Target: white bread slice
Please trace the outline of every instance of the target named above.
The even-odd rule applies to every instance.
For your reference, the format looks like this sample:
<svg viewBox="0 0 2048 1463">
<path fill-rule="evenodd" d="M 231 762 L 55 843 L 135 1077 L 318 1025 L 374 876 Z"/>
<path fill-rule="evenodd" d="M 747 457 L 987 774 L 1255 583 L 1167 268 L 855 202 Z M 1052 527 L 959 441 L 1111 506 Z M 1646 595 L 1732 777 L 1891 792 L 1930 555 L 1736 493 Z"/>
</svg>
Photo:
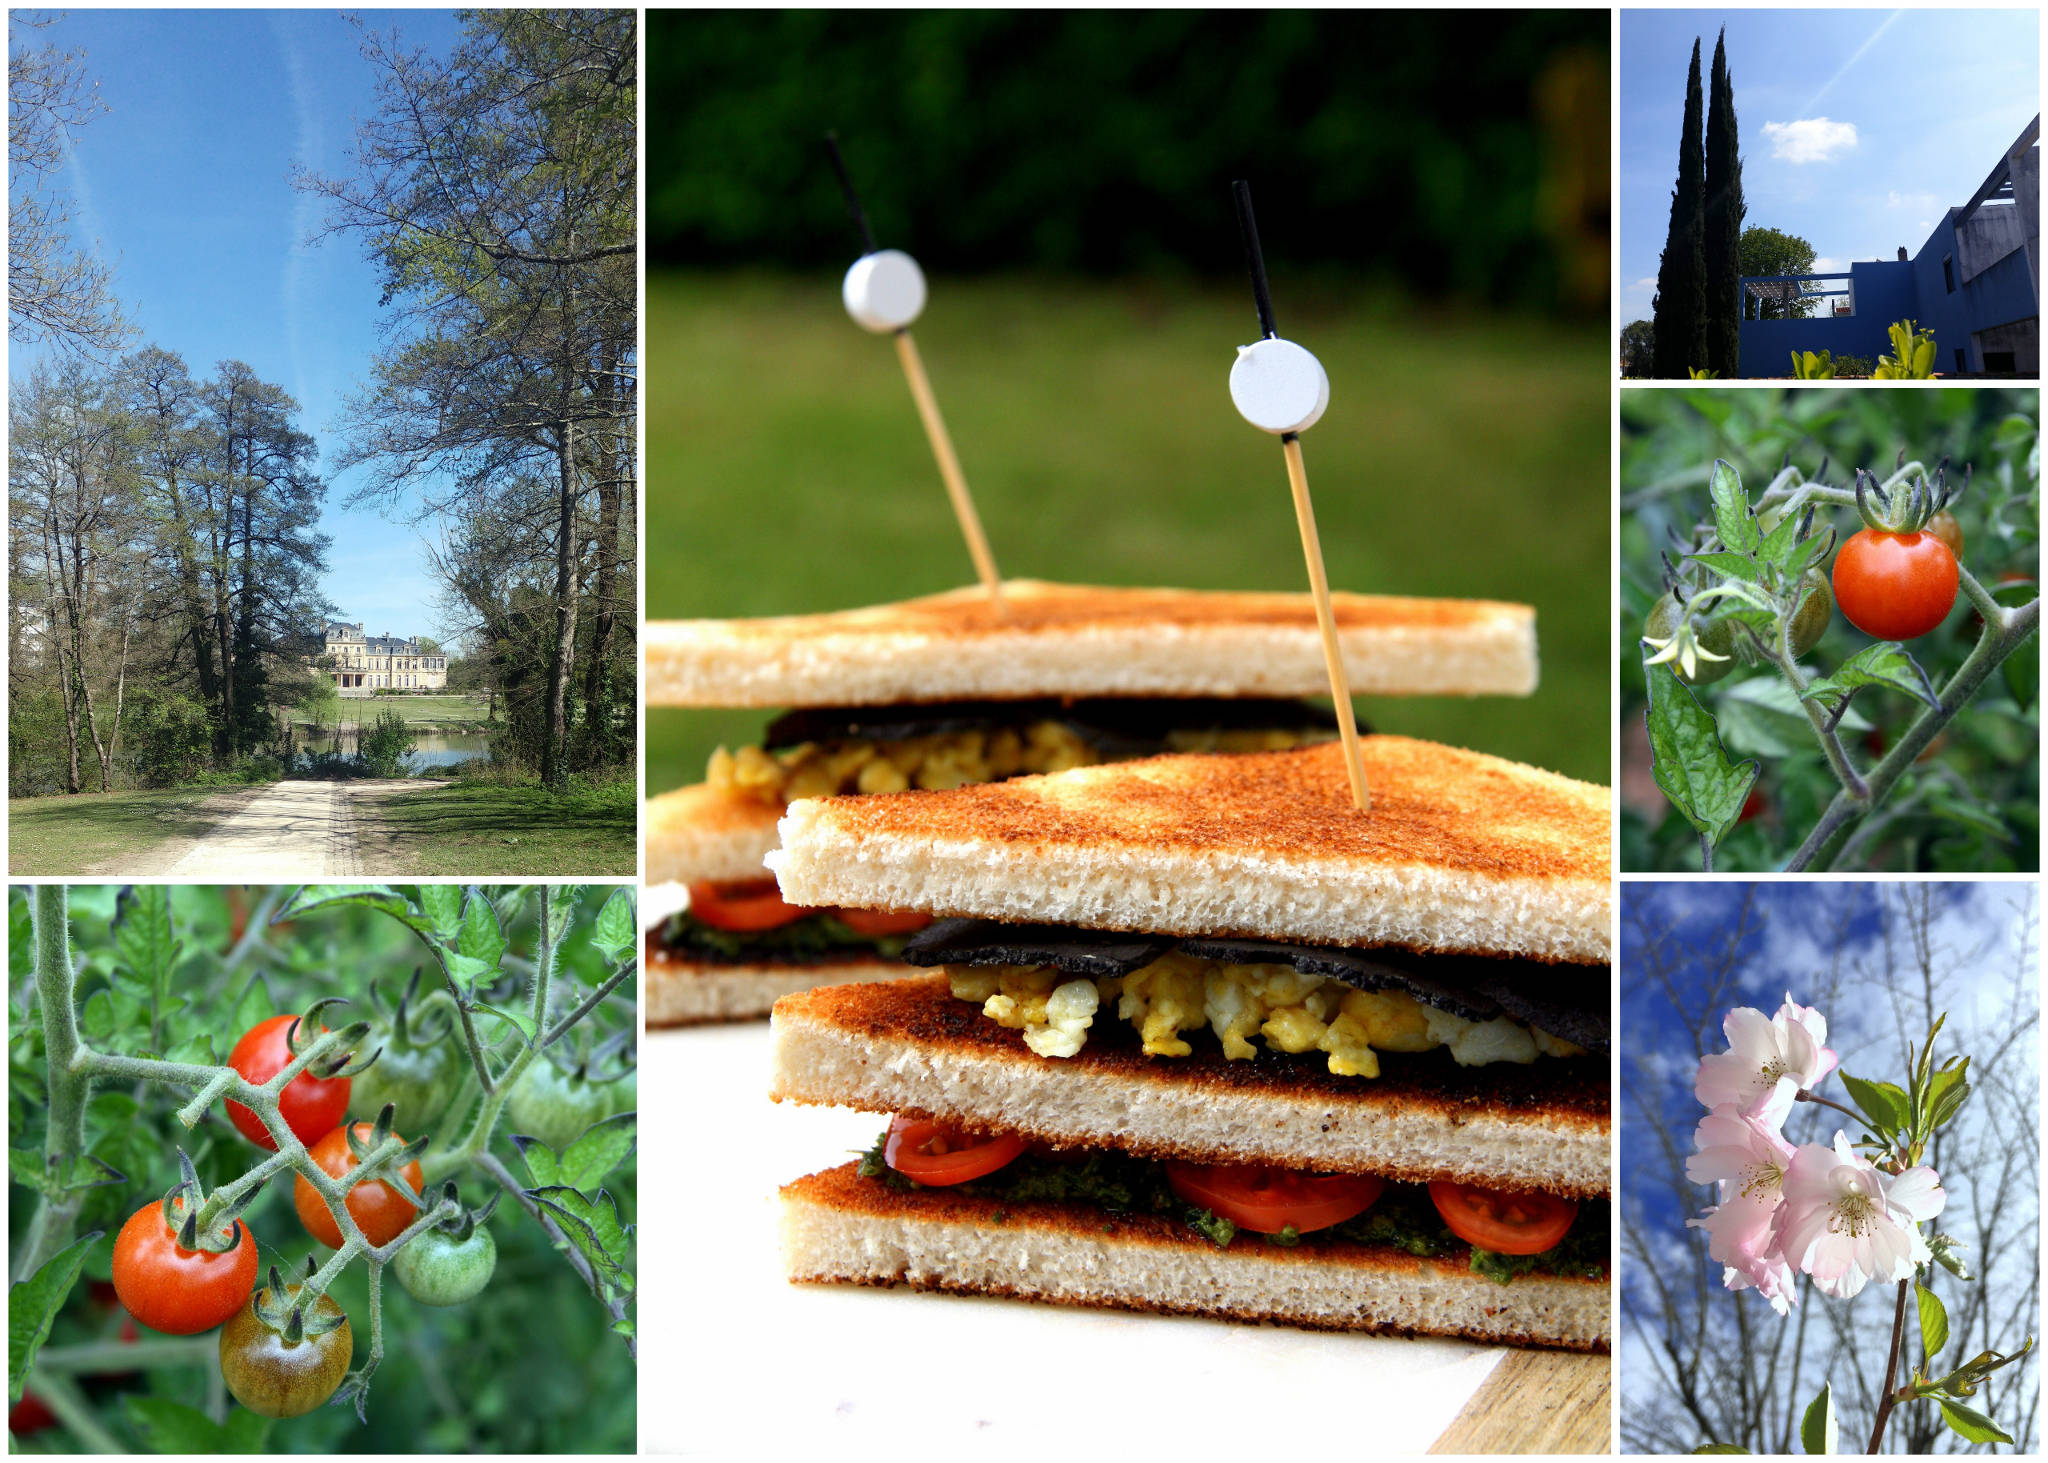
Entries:
<svg viewBox="0 0 2048 1463">
<path fill-rule="evenodd" d="M 1032 1054 L 1020 1034 L 984 1018 L 978 1005 L 950 997 L 945 976 L 927 974 L 878 984 L 812 990 L 777 1001 L 773 1017 L 771 1098 L 925 1117 L 965 1128 L 1011 1132 L 1060 1146 L 1111 1147 L 1146 1157 L 1257 1164 L 1325 1172 L 1367 1172 L 1414 1183 L 1443 1179 L 1591 1199 L 1610 1193 L 1610 1087 L 1607 1063 L 1591 1058 L 1461 1068 L 1440 1052 L 1417 1056 L 1383 1055 L 1381 1078 L 1335 1076 L 1321 1056 L 1264 1051 L 1250 1061 L 1227 1061 L 1211 1046 L 1181 1058 L 1147 1057 L 1132 1042 L 1116 1040 L 1113 1015 L 1099 1016 L 1090 1042 L 1072 1059 Z"/>
<path fill-rule="evenodd" d="M 832 613 L 745 620 L 650 621 L 645 628 L 645 690 L 648 705 L 724 707 L 847 706 L 958 699 L 1057 696 L 1314 696 L 1328 693 L 1328 679 L 1310 595 L 1096 587 L 1006 580 L 1001 612 L 978 586 L 892 604 Z M 1355 694 L 1527 695 L 1538 683 L 1533 609 L 1521 604 L 1341 594 L 1332 596 L 1350 685 Z"/>
<path fill-rule="evenodd" d="M 794 1182 L 781 1190 L 784 1258 L 792 1281 L 890 1285 L 1096 1307 L 1282 1323 L 1317 1329 L 1438 1334 L 1502 1343 L 1606 1351 L 1612 1342 L 1608 1282 L 1525 1274 L 1505 1285 L 1471 1272 L 1460 1259 L 1420 1259 L 1392 1249 L 1354 1245 L 1282 1248 L 1244 1238 L 1224 1249 L 1156 1215 L 1113 1218 L 1091 1208 L 1036 1203 L 1004 1205 L 943 1190 L 899 1191 L 859 1176 L 851 1164 Z"/>
<path fill-rule="evenodd" d="M 655 948 L 646 961 L 645 1000 L 646 1024 L 650 1027 L 679 1026 L 766 1018 L 779 997 L 823 986 L 882 981 L 919 973 L 903 962 L 871 956 L 799 963 L 760 962 L 751 964 L 696 962 Z"/>
<path fill-rule="evenodd" d="M 780 849 L 767 857 L 786 899 L 801 905 L 885 908 L 1173 935 L 1211 934 L 1341 945 L 1376 945 L 1590 963 L 1610 961 L 1612 910 L 1609 791 L 1501 759 L 1405 737 L 1361 738 L 1373 805 L 1366 815 L 1354 809 L 1338 743 L 1261 754 L 1165 756 L 948 790 L 797 801 L 780 822 Z"/>
<path fill-rule="evenodd" d="M 782 807 L 736 792 L 698 783 L 646 799 L 642 820 L 648 883 L 713 881 L 733 882 L 767 878 L 764 858 L 776 845 L 776 826 Z"/>
</svg>

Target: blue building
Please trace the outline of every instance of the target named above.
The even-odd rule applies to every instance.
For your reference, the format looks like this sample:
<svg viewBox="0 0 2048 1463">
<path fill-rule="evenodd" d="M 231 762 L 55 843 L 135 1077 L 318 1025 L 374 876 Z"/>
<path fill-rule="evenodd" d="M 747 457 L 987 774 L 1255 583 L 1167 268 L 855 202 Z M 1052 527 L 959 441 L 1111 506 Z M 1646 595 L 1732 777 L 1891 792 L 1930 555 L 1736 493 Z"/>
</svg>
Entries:
<svg viewBox="0 0 2048 1463">
<path fill-rule="evenodd" d="M 1915 256 L 1900 247 L 1896 259 L 1852 263 L 1846 273 L 1750 277 L 1741 279 L 1740 376 L 1781 377 L 1791 374 L 1791 353 L 1804 350 L 1871 359 L 1890 352 L 1888 327 L 1908 318 L 1935 335 L 1937 372 L 1944 375 L 2039 376 L 2039 122 L 2038 113 L 1964 206 L 1950 209 Z"/>
</svg>

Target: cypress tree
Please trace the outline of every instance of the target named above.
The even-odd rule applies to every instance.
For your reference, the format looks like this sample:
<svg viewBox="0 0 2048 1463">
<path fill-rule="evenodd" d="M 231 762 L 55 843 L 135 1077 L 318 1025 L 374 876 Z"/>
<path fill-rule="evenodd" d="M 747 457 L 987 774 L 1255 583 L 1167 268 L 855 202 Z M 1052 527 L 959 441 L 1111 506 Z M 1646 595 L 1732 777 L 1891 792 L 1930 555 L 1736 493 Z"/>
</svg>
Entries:
<svg viewBox="0 0 2048 1463">
<path fill-rule="evenodd" d="M 1705 208 L 1704 249 L 1708 363 L 1725 378 L 1739 374 L 1739 245 L 1745 215 L 1737 123 L 1732 94 L 1732 77 L 1725 59 L 1725 29 L 1718 39 L 1712 68 L 1705 136 Z"/>
<path fill-rule="evenodd" d="M 1706 364 L 1703 114 L 1700 44 L 1696 38 L 1690 64 L 1676 184 L 1673 193 L 1667 242 L 1660 262 L 1657 292 L 1653 302 L 1655 376 L 1666 379 L 1686 379 L 1690 368 Z"/>
</svg>

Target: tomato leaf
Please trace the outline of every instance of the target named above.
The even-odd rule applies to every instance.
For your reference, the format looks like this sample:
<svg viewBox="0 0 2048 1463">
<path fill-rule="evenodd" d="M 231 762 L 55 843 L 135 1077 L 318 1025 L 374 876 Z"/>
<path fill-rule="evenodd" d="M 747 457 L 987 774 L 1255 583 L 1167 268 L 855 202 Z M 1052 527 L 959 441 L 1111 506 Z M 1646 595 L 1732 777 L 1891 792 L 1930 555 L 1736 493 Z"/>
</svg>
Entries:
<svg viewBox="0 0 2048 1463">
<path fill-rule="evenodd" d="M 457 948 L 460 954 L 483 962 L 486 970 L 495 972 L 507 945 L 497 909 L 480 890 L 470 890 L 467 895 L 462 917 Z"/>
<path fill-rule="evenodd" d="M 538 1036 L 538 1028 L 527 1013 L 478 1002 L 472 1009 L 488 1014 L 508 1023 L 518 1030 L 525 1042 L 531 1043 Z"/>
<path fill-rule="evenodd" d="M 1834 1455 L 1838 1450 L 1838 1422 L 1832 1402 L 1830 1385 L 1824 1384 L 1821 1391 L 1806 1411 L 1801 1424 L 1801 1441 L 1804 1451 L 1810 1455 Z"/>
<path fill-rule="evenodd" d="M 1945 1307 L 1936 1294 L 1916 1281 L 1915 1286 L 1917 1308 L 1925 1357 L 1930 1360 L 1944 1347 L 1949 1337 L 1949 1322 Z"/>
<path fill-rule="evenodd" d="M 10 1286 L 8 1310 L 10 1341 L 10 1405 L 20 1401 L 25 1381 L 49 1333 L 55 1317 L 76 1282 L 90 1250 L 104 1236 L 97 1230 L 76 1240 L 50 1258 L 28 1279 Z"/>
<path fill-rule="evenodd" d="M 113 923 L 114 949 L 118 963 L 144 983 L 154 1010 L 160 1017 L 184 1002 L 173 994 L 172 973 L 182 953 L 182 942 L 177 938 L 172 921 L 169 888 L 160 884 L 123 887 L 118 896 Z"/>
<path fill-rule="evenodd" d="M 584 1257 L 600 1284 L 618 1293 L 631 1293 L 635 1288 L 634 1276 L 625 1267 L 630 1248 L 631 1227 L 620 1222 L 612 1196 L 601 1190 L 594 1199 L 563 1185 L 525 1191 L 548 1214 L 576 1251 Z"/>
<path fill-rule="evenodd" d="M 1858 1108 L 1875 1124 L 1879 1135 L 1887 1139 L 1911 1127 L 1912 1103 L 1905 1090 L 1892 1083 L 1856 1078 L 1842 1071 L 1841 1078 L 1845 1088 Z"/>
<path fill-rule="evenodd" d="M 516 1134 L 511 1136 L 535 1186 L 541 1188 L 557 1185 L 560 1181 L 560 1163 L 558 1155 L 549 1147 L 535 1138 Z"/>
<path fill-rule="evenodd" d="M 461 886 L 449 884 L 418 885 L 417 892 L 417 904 L 436 936 L 444 940 L 453 938 L 460 927 L 463 896 Z"/>
<path fill-rule="evenodd" d="M 1938 1399 L 1945 1419 L 1952 1430 L 1969 1441 L 1977 1443 L 2011 1443 L 2015 1440 L 1996 1425 L 1991 1418 L 1960 1403 L 1945 1398 Z"/>
<path fill-rule="evenodd" d="M 1744 553 L 1756 550 L 1760 543 L 1760 536 L 1737 470 L 1725 460 L 1715 459 L 1709 481 L 1709 491 L 1713 504 L 1718 535 L 1724 548 Z"/>
<path fill-rule="evenodd" d="M 637 925 L 633 892 L 629 886 L 621 886 L 612 893 L 600 910 L 595 921 L 592 936 L 592 942 L 609 963 L 618 964 L 637 945 Z"/>
<path fill-rule="evenodd" d="M 272 924 L 280 923 L 300 915 L 336 905 L 350 905 L 376 909 L 393 917 L 424 938 L 432 938 L 432 926 L 400 892 L 386 885 L 308 885 L 295 890 L 272 917 Z"/>
<path fill-rule="evenodd" d="M 553 1182 L 582 1190 L 594 1188 L 605 1175 L 632 1156 L 637 1142 L 637 1113 L 623 1113 L 592 1125 L 561 1154 Z"/>
<path fill-rule="evenodd" d="M 1678 680 L 1668 663 L 1644 667 L 1650 703 L 1646 714 L 1656 782 L 1677 809 L 1701 833 L 1717 844 L 1735 824 L 1758 774 L 1758 763 L 1731 764 L 1722 748 L 1714 719 Z"/>
<path fill-rule="evenodd" d="M 2038 654 L 2016 653 L 2006 656 L 2001 665 L 2001 671 L 2008 689 L 2022 712 L 2031 710 L 2038 696 L 2040 676 L 2040 659 Z"/>
<path fill-rule="evenodd" d="M 130 1395 L 122 1400 L 127 1419 L 151 1450 L 161 1453 L 254 1453 L 267 1451 L 267 1440 L 272 1420 L 243 1408 L 232 1409 L 225 1424 L 216 1423 L 201 1410 L 165 1397 Z"/>
<path fill-rule="evenodd" d="M 582 886 L 573 884 L 552 885 L 549 913 L 548 929 L 544 932 L 547 943 L 551 946 L 558 945 L 564 937 L 574 914 L 582 892 Z"/>
<path fill-rule="evenodd" d="M 1817 700 L 1831 712 L 1853 691 L 1863 686 L 1878 685 L 1901 691 L 1938 710 L 1941 703 L 1927 674 L 1897 642 L 1884 642 L 1867 648 L 1843 663 L 1833 675 L 1812 683 L 1803 693 L 1804 699 Z"/>
<path fill-rule="evenodd" d="M 1761 570 L 1751 555 L 1722 550 L 1684 556 L 1689 560 L 1700 564 L 1723 577 L 1740 579 L 1747 582 L 1759 581 Z"/>
</svg>

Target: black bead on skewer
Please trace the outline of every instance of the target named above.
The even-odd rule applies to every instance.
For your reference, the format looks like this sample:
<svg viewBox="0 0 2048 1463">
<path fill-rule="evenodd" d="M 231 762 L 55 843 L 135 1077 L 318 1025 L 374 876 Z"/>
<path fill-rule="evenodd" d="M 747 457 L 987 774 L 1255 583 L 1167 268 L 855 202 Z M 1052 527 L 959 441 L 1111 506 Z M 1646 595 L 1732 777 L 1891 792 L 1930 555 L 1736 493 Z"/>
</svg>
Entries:
<svg viewBox="0 0 2048 1463">
<path fill-rule="evenodd" d="M 1248 181 L 1236 180 L 1232 184 L 1247 264 L 1250 275 L 1263 337 L 1270 339 L 1278 336 L 1268 282 L 1254 217 Z"/>
<path fill-rule="evenodd" d="M 878 247 L 867 216 L 845 165 L 838 143 L 836 131 L 824 133 L 823 144 L 839 184 L 852 219 L 856 226 L 863 244 L 863 252 L 869 254 L 877 252 Z"/>
</svg>

